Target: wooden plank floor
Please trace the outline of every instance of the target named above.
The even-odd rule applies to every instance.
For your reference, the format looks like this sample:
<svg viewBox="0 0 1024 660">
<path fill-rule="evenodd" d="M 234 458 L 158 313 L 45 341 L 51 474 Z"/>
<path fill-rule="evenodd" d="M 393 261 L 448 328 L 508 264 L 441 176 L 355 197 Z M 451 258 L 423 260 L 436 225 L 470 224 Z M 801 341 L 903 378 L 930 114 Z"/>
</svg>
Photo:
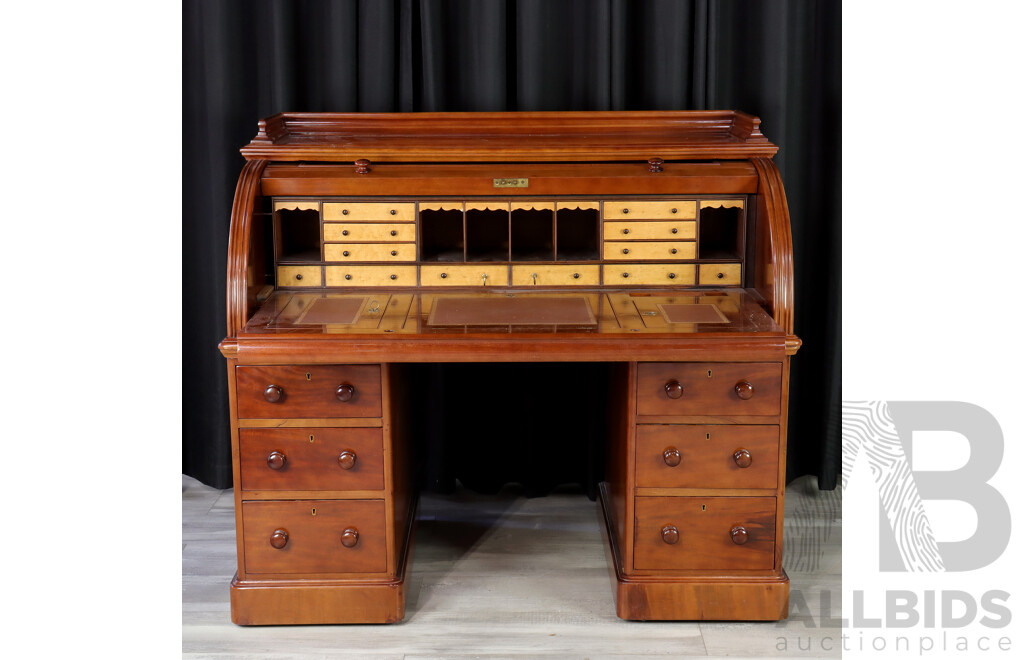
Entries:
<svg viewBox="0 0 1024 660">
<path fill-rule="evenodd" d="M 743 656 L 747 657 L 840 657 L 839 629 L 822 626 L 822 607 L 837 620 L 841 604 L 841 493 L 817 491 L 812 478 L 799 479 L 787 488 L 785 566 L 791 579 L 791 617 L 782 623 L 625 622 L 615 617 L 609 576 L 598 520 L 598 506 L 584 496 L 567 491 L 536 499 L 521 498 L 512 486 L 496 496 L 480 496 L 464 491 L 451 496 L 423 495 L 405 621 L 395 625 L 239 627 L 230 622 L 228 585 L 236 569 L 232 490 L 215 490 L 183 475 L 182 629 L 184 658 L 327 658 L 345 655 L 370 658 L 505 657 L 598 658 Z"/>
</svg>

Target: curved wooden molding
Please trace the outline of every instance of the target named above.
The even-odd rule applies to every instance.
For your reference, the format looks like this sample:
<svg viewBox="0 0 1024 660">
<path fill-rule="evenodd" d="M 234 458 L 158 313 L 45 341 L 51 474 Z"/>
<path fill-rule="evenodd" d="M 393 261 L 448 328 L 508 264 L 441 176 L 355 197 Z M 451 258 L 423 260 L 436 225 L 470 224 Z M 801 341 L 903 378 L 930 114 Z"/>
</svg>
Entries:
<svg viewBox="0 0 1024 660">
<path fill-rule="evenodd" d="M 260 196 L 260 178 L 268 160 L 249 160 L 243 168 L 236 188 L 232 210 L 231 231 L 229 238 L 227 272 L 227 340 L 234 339 L 247 322 L 248 288 L 247 268 L 250 239 L 250 227 L 255 205 Z"/>
<path fill-rule="evenodd" d="M 351 162 L 361 157 L 374 162 L 553 162 L 636 161 L 646 168 L 652 153 L 665 160 L 771 157 L 778 149 L 760 133 L 760 119 L 737 111 L 701 111 L 671 112 L 655 111 L 607 112 L 397 113 L 283 113 L 260 121 L 257 135 L 241 152 L 248 160 Z"/>
<path fill-rule="evenodd" d="M 758 173 L 759 183 L 758 206 L 758 224 L 766 222 L 767 253 L 759 256 L 763 271 L 755 274 L 755 287 L 771 303 L 774 321 L 789 334 L 793 335 L 793 283 L 792 240 L 788 207 L 779 172 L 773 161 L 767 158 L 755 158 L 751 160 Z"/>
</svg>

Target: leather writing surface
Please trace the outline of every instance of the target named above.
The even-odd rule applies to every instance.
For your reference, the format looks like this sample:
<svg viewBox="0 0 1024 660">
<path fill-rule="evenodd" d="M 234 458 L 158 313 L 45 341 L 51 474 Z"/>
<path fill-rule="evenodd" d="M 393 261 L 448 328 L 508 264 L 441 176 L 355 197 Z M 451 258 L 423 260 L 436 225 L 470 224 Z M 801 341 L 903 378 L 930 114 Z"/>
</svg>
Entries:
<svg viewBox="0 0 1024 660">
<path fill-rule="evenodd" d="M 440 298 L 436 300 L 428 319 L 428 325 L 592 325 L 597 323 L 586 298 L 573 298 L 505 297 L 499 298 L 465 297 L 461 298 Z"/>
</svg>

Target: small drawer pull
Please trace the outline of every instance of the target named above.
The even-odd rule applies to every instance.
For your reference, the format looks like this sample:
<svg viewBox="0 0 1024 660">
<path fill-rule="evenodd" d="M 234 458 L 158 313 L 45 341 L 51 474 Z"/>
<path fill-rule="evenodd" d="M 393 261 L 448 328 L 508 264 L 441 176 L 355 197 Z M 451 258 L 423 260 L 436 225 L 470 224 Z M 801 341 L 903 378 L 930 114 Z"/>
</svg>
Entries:
<svg viewBox="0 0 1024 660">
<path fill-rule="evenodd" d="M 300 273 L 296 273 L 295 278 L 297 280 L 301 280 L 303 279 L 303 275 Z"/>
<path fill-rule="evenodd" d="M 670 251 L 671 254 L 677 254 L 678 250 L 676 248 L 672 248 Z"/>
<path fill-rule="evenodd" d="M 441 279 L 446 279 L 448 275 L 444 272 L 443 272 L 439 274 Z"/>
<path fill-rule="evenodd" d="M 622 275 L 623 278 L 627 278 L 629 277 L 629 273 L 627 272 L 623 272 Z"/>
<path fill-rule="evenodd" d="M 623 208 L 622 211 L 623 214 L 627 214 L 629 213 L 629 209 L 627 208 Z"/>
<path fill-rule="evenodd" d="M 722 272 L 718 272 L 717 274 L 717 278 L 719 279 L 723 279 L 725 276 L 726 275 Z"/>
<path fill-rule="evenodd" d="M 347 251 L 343 251 L 343 256 L 346 257 L 350 256 L 350 252 L 346 250 Z"/>
<path fill-rule="evenodd" d="M 395 274 L 391 274 L 390 277 L 391 280 L 395 280 L 397 279 L 397 275 Z"/>
<path fill-rule="evenodd" d="M 684 392 L 683 387 L 679 381 L 675 380 L 669 380 L 664 386 L 666 394 L 670 399 L 678 399 L 682 397 Z"/>
<path fill-rule="evenodd" d="M 678 228 L 673 227 L 671 230 L 672 235 L 673 234 L 677 234 L 678 232 Z"/>
<path fill-rule="evenodd" d="M 734 386 L 734 390 L 737 396 L 742 400 L 750 400 L 754 394 L 754 387 L 749 381 L 740 381 Z"/>
<path fill-rule="evenodd" d="M 624 228 L 622 231 L 623 234 L 629 234 L 630 232 L 631 231 L 627 228 Z M 624 212 L 626 212 L 625 210 Z"/>
<path fill-rule="evenodd" d="M 675 467 L 679 465 L 681 461 L 681 453 L 677 448 L 673 447 L 666 448 L 663 453 L 663 459 L 666 465 L 670 467 Z"/>
<path fill-rule="evenodd" d="M 344 530 L 341 535 L 341 542 L 344 547 L 351 548 L 357 545 L 359 538 L 358 529 L 350 527 Z"/>
<path fill-rule="evenodd" d="M 275 384 L 271 384 L 266 387 L 264 392 L 264 396 L 267 401 L 271 403 L 276 403 L 280 401 L 283 395 L 283 388 Z"/>
<path fill-rule="evenodd" d="M 272 451 L 267 458 L 267 464 L 270 469 L 279 470 L 285 466 L 287 460 L 284 453 L 277 451 Z"/>
<path fill-rule="evenodd" d="M 733 455 L 734 461 L 737 466 L 741 468 L 748 468 L 752 462 L 752 457 L 750 452 L 747 449 L 741 448 L 735 451 Z"/>
<path fill-rule="evenodd" d="M 675 279 L 676 275 L 675 273 L 669 273 L 668 276 L 669 279 Z"/>
<path fill-rule="evenodd" d="M 343 209 L 342 211 L 342 215 L 347 215 L 349 214 L 349 210 L 347 209 Z"/>
<path fill-rule="evenodd" d="M 730 535 L 733 542 L 738 545 L 744 545 L 748 540 L 748 533 L 744 526 L 737 525 L 732 528 L 730 532 Z"/>
<path fill-rule="evenodd" d="M 391 230 L 390 233 L 391 236 L 395 236 L 397 235 L 397 231 L 395 230 Z"/>
<path fill-rule="evenodd" d="M 345 274 L 344 279 L 347 280 L 351 280 L 352 278 L 351 274 Z"/>
<path fill-rule="evenodd" d="M 578 279 L 580 278 L 580 274 L 577 272 L 572 274 L 574 279 Z"/>
<path fill-rule="evenodd" d="M 391 209 L 390 212 L 391 215 L 396 215 L 397 213 L 398 212 L 394 209 Z"/>
<path fill-rule="evenodd" d="M 348 383 L 339 385 L 336 389 L 336 399 L 342 402 L 348 402 L 354 397 L 354 387 Z"/>
<path fill-rule="evenodd" d="M 341 469 L 350 470 L 354 467 L 357 458 L 355 453 L 349 450 L 343 450 L 338 457 L 338 464 Z"/>
<path fill-rule="evenodd" d="M 270 545 L 276 549 L 282 549 L 287 545 L 289 538 L 287 530 L 283 529 L 276 529 L 270 537 Z"/>
<path fill-rule="evenodd" d="M 623 254 L 627 254 L 629 253 L 629 249 L 628 248 L 625 248 L 621 250 Z"/>
<path fill-rule="evenodd" d="M 672 208 L 671 211 L 671 213 L 675 214 L 678 213 L 678 209 L 676 208 Z"/>
<path fill-rule="evenodd" d="M 661 534 L 662 540 L 667 544 L 673 545 L 677 543 L 679 539 L 679 532 L 675 525 L 667 525 L 661 529 Z"/>
<path fill-rule="evenodd" d="M 344 236 L 348 236 L 349 234 L 349 230 L 345 229 L 346 230 L 342 230 L 342 235 Z"/>
<path fill-rule="evenodd" d="M 391 256 L 397 256 L 397 254 L 398 254 L 396 250 L 392 250 L 391 252 Z"/>
</svg>

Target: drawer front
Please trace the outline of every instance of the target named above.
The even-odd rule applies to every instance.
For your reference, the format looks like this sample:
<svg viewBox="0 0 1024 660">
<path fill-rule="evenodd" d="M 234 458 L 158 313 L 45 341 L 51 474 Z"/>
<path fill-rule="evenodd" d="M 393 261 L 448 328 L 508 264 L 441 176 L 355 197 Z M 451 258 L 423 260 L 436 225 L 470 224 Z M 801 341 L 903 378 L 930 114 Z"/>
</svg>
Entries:
<svg viewBox="0 0 1024 660">
<path fill-rule="evenodd" d="M 604 237 L 605 241 L 614 240 L 624 241 L 639 240 L 677 240 L 694 239 L 696 235 L 696 223 L 692 221 L 682 222 L 604 222 Z"/>
<path fill-rule="evenodd" d="M 641 487 L 685 488 L 776 488 L 778 479 L 779 427 L 772 425 L 637 425 L 636 484 Z"/>
<path fill-rule="evenodd" d="M 323 207 L 323 216 L 325 221 L 366 222 L 378 221 L 411 222 L 415 220 L 415 204 L 409 203 L 374 203 L 324 202 Z"/>
<path fill-rule="evenodd" d="M 649 264 L 625 263 L 620 265 L 604 266 L 604 284 L 609 285 L 631 286 L 636 285 L 675 286 L 694 285 L 696 269 L 694 264 Z"/>
<path fill-rule="evenodd" d="M 349 266 L 325 266 L 326 285 L 330 287 L 359 286 L 416 286 L 416 266 Z"/>
<path fill-rule="evenodd" d="M 416 241 L 415 230 L 415 224 L 337 223 L 324 223 L 324 241 L 329 242 L 364 241 L 371 242 L 412 242 Z"/>
<path fill-rule="evenodd" d="M 291 574 L 314 573 L 378 573 L 386 571 L 385 506 L 382 500 L 300 500 L 296 501 L 250 501 L 242 503 L 246 573 L 274 573 Z M 341 542 L 344 537 L 351 547 Z"/>
<path fill-rule="evenodd" d="M 416 243 L 401 244 L 397 243 L 370 243 L 368 244 L 324 244 L 325 260 L 329 262 L 364 262 L 373 261 L 408 262 L 416 260 Z"/>
<path fill-rule="evenodd" d="M 658 201 L 627 201 L 604 202 L 604 216 L 606 220 L 624 220 L 636 218 L 643 219 L 695 219 L 697 209 L 696 202 L 692 200 Z"/>
<path fill-rule="evenodd" d="M 278 266 L 277 271 L 277 285 L 280 287 L 323 287 L 321 277 L 321 266 Z"/>
<path fill-rule="evenodd" d="M 729 286 L 741 284 L 741 265 L 737 263 L 733 264 L 701 264 L 699 267 L 699 284 L 702 286 Z"/>
<path fill-rule="evenodd" d="M 696 255 L 696 244 L 692 242 L 605 242 L 603 258 L 607 260 L 679 260 L 694 259 Z"/>
<path fill-rule="evenodd" d="M 765 570 L 774 568 L 776 503 L 775 497 L 637 497 L 635 501 L 636 521 L 634 549 L 634 569 L 702 570 L 709 569 Z"/>
<path fill-rule="evenodd" d="M 535 266 L 515 265 L 512 268 L 512 285 L 520 286 L 594 286 L 599 284 L 600 271 L 598 265 L 539 265 Z"/>
<path fill-rule="evenodd" d="M 508 286 L 508 268 L 504 265 L 481 265 L 450 265 L 446 266 L 432 265 L 421 266 L 421 286 Z"/>
<path fill-rule="evenodd" d="M 638 366 L 637 410 L 639 415 L 779 415 L 781 407 L 782 363 L 643 363 Z"/>
<path fill-rule="evenodd" d="M 381 377 L 379 365 L 326 366 L 239 366 L 235 369 L 237 410 L 239 419 L 263 418 L 380 417 L 381 413 Z M 350 398 L 344 401 L 340 399 L 338 390 L 341 385 L 351 386 Z M 350 394 L 346 388 L 341 393 L 342 399 Z"/>
<path fill-rule="evenodd" d="M 239 429 L 239 450 L 242 490 L 380 490 L 384 488 L 383 465 L 383 431 L 379 428 L 289 428 L 285 429 Z"/>
</svg>

